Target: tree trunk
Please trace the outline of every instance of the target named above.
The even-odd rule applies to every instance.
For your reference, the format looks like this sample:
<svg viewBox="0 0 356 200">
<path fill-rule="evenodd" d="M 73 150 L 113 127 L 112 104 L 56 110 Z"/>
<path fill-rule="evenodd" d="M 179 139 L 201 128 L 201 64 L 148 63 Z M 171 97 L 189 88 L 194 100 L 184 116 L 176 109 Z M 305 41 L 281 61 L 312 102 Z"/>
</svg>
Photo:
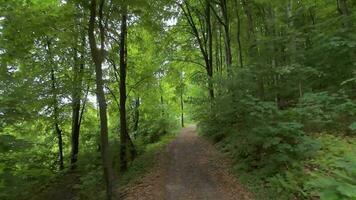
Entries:
<svg viewBox="0 0 356 200">
<path fill-rule="evenodd" d="M 221 10 L 222 11 L 224 32 L 225 50 L 226 58 L 225 56 L 227 69 L 228 73 L 228 77 L 232 75 L 232 61 L 231 44 L 230 27 L 230 23 L 229 19 L 228 12 L 227 0 L 220 0 Z"/>
<path fill-rule="evenodd" d="M 181 113 L 181 126 L 184 127 L 184 102 L 183 98 L 184 92 L 183 74 L 181 71 L 180 78 L 180 97 Z"/>
<path fill-rule="evenodd" d="M 129 141 L 125 144 L 129 144 L 129 148 L 131 156 L 131 160 L 135 160 L 133 159 L 137 156 L 137 152 L 133 142 L 127 130 L 126 133 L 126 139 Z M 120 73 L 117 69 L 115 62 L 112 62 L 112 65 L 115 71 L 114 76 L 115 74 L 115 78 L 119 85 L 119 91 L 121 87 L 121 83 L 120 79 L 117 74 L 121 74 Z M 120 111 L 121 107 L 119 100 L 118 102 L 115 95 L 112 91 L 111 93 L 114 97 L 116 102 Z M 120 117 L 119 121 L 120 125 L 120 129 L 118 130 L 119 136 L 120 139 L 121 135 L 120 137 L 121 131 L 121 114 Z M 127 52 L 126 48 L 126 44 L 125 47 L 124 51 Z M 127 95 L 125 95 L 125 98 L 127 98 Z M 118 45 L 121 46 L 121 43 Z M 118 92 L 121 94 L 121 91 Z M 127 65 L 126 63 L 125 65 Z M 126 61 L 126 58 L 125 59 Z M 126 101 L 125 102 L 126 104 Z M 126 110 L 126 107 L 125 108 Z"/>
<path fill-rule="evenodd" d="M 337 0 L 337 8 L 339 12 L 343 17 L 343 23 L 346 28 L 350 28 L 352 25 L 352 23 L 350 19 L 348 19 L 348 17 L 351 13 L 349 9 L 347 4 L 347 0 Z"/>
<path fill-rule="evenodd" d="M 56 84 L 55 71 L 52 54 L 51 47 L 51 43 L 48 39 L 47 44 L 47 49 L 48 59 L 51 66 L 51 74 L 50 72 L 51 78 L 51 86 L 52 98 L 53 114 L 52 119 L 53 117 L 53 123 L 58 142 L 58 162 L 59 168 L 60 170 L 64 169 L 63 153 L 63 149 L 62 130 L 60 129 L 59 122 L 59 114 L 57 90 Z"/>
<path fill-rule="evenodd" d="M 347 0 L 337 0 L 338 9 L 340 13 L 341 14 L 345 16 L 349 16 L 350 14 L 347 3 Z"/>
<path fill-rule="evenodd" d="M 79 85 L 80 83 L 79 78 L 80 74 L 77 63 L 76 61 L 73 67 L 73 73 L 74 79 L 73 83 L 72 100 L 72 121 L 71 142 L 72 147 L 71 152 L 71 162 L 72 168 L 75 168 L 75 164 L 77 160 L 77 156 L 79 149 L 79 134 L 80 130 L 79 119 L 81 104 L 80 100 L 81 92 L 81 88 Z M 74 55 L 76 58 L 77 54 L 75 51 Z"/>
<path fill-rule="evenodd" d="M 255 34 L 253 17 L 253 13 L 251 5 L 251 0 L 242 0 L 242 2 L 247 19 L 247 34 L 249 43 L 250 46 L 248 51 L 250 56 L 252 59 L 256 56 L 257 52 L 256 43 L 256 39 Z"/>
<path fill-rule="evenodd" d="M 133 116 L 134 120 L 133 132 L 135 132 L 136 133 L 138 129 L 139 123 L 140 113 L 139 109 L 140 103 L 140 99 L 138 96 L 135 100 L 134 104 L 135 108 L 134 117 Z"/>
<path fill-rule="evenodd" d="M 236 15 L 237 19 L 237 35 L 238 51 L 240 67 L 243 68 L 243 59 L 242 52 L 241 35 L 241 21 L 238 5 L 238 0 L 235 0 Z"/>
<path fill-rule="evenodd" d="M 199 21 L 202 27 L 198 31 L 194 17 L 193 17 L 191 8 L 188 1 L 183 1 L 183 3 L 179 5 L 183 12 L 183 13 L 192 29 L 192 33 L 195 37 L 198 43 L 199 48 L 202 55 L 204 59 L 206 71 L 207 71 L 208 87 L 209 96 L 212 101 L 214 98 L 214 91 L 212 79 L 213 79 L 213 51 L 212 34 L 211 17 L 210 4 L 210 0 L 205 0 L 205 11 L 204 22 Z M 204 23 L 204 26 L 201 24 Z"/>
<path fill-rule="evenodd" d="M 51 73 L 52 90 L 53 100 L 53 114 L 54 126 L 58 141 L 58 158 L 59 168 L 60 170 L 64 169 L 63 154 L 63 148 L 62 131 L 60 128 L 58 120 L 59 113 L 58 112 L 58 101 L 56 91 L 56 84 L 55 77 L 54 73 L 55 73 L 53 68 L 52 66 Z"/>
<path fill-rule="evenodd" d="M 254 26 L 253 19 L 252 10 L 250 2 L 250 0 L 242 0 L 242 3 L 244 7 L 245 12 L 247 19 L 248 37 L 250 40 L 253 36 L 255 32 L 254 30 Z"/>
<path fill-rule="evenodd" d="M 211 16 L 210 0 L 206 0 L 206 13 L 205 11 L 206 23 L 207 43 L 207 54 L 205 60 L 207 68 L 208 81 L 209 95 L 212 101 L 214 99 L 214 95 L 213 76 L 213 37 L 212 33 Z"/>
<path fill-rule="evenodd" d="M 127 7 L 126 4 L 123 10 L 121 23 L 120 46 L 120 88 L 119 86 L 120 92 L 120 170 L 122 171 L 126 171 L 127 169 L 127 161 L 128 163 L 127 155 L 128 137 L 127 139 L 128 133 L 127 127 L 126 110 L 126 96 L 127 98 L 126 89 L 126 70 L 127 64 L 126 60 L 127 58 L 126 54 L 127 54 L 126 50 L 127 26 Z"/>
<path fill-rule="evenodd" d="M 180 101 L 181 105 L 181 126 L 184 127 L 185 127 L 184 122 L 184 106 L 183 99 L 183 95 L 181 92 L 181 103 Z"/>
<path fill-rule="evenodd" d="M 83 80 L 84 62 L 84 53 L 85 52 L 81 52 L 81 55 L 80 64 L 78 64 L 77 50 L 75 48 L 74 50 L 74 60 L 75 60 L 73 68 L 73 81 L 72 104 L 72 121 L 71 144 L 71 166 L 73 170 L 76 166 L 75 164 L 77 161 L 77 159 L 79 151 L 79 139 L 81 123 L 81 101 Z M 84 51 L 85 47 L 85 36 L 83 36 L 82 39 L 82 50 Z"/>
<path fill-rule="evenodd" d="M 160 95 L 161 112 L 161 117 L 164 117 L 165 114 L 164 103 L 163 91 L 161 83 L 161 79 L 159 79 L 159 83 Z"/>
<path fill-rule="evenodd" d="M 256 59 L 258 54 L 258 50 L 256 42 L 256 38 L 254 26 L 253 16 L 253 12 L 251 4 L 251 0 L 241 0 L 242 2 L 247 19 L 247 32 L 249 44 L 248 54 L 250 59 L 250 63 L 253 64 L 255 59 Z M 258 89 L 257 94 L 261 100 L 264 100 L 265 93 L 264 90 L 265 86 L 264 85 L 264 79 L 262 75 L 257 75 L 257 85 Z"/>
<path fill-rule="evenodd" d="M 111 200 L 113 195 L 113 176 L 112 163 L 109 151 L 108 131 L 107 116 L 107 108 L 104 90 L 103 88 L 102 67 L 104 46 L 104 42 L 105 36 L 103 22 L 103 12 L 104 0 L 101 0 L 99 8 L 99 24 L 101 43 L 101 47 L 100 51 L 97 47 L 95 35 L 95 30 L 96 12 L 97 4 L 96 0 L 91 0 L 90 11 L 90 16 L 88 33 L 92 59 L 95 64 L 96 80 L 96 92 L 97 100 L 99 105 L 100 127 L 100 146 L 103 165 L 104 175 L 106 186 L 107 199 Z"/>
</svg>

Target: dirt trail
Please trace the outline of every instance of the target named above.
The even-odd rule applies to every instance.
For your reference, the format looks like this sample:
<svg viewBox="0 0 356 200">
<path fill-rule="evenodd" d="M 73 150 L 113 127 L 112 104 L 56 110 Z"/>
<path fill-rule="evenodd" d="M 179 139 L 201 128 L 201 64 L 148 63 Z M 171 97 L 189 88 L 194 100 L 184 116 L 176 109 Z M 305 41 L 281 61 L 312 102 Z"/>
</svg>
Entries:
<svg viewBox="0 0 356 200">
<path fill-rule="evenodd" d="M 195 127 L 184 128 L 179 136 L 165 148 L 158 157 L 158 163 L 154 170 L 135 185 L 127 189 L 125 196 L 125 200 L 247 200 L 251 199 L 249 194 L 240 186 L 235 178 L 230 174 L 228 164 L 223 156 L 210 144 L 196 135 Z"/>
</svg>

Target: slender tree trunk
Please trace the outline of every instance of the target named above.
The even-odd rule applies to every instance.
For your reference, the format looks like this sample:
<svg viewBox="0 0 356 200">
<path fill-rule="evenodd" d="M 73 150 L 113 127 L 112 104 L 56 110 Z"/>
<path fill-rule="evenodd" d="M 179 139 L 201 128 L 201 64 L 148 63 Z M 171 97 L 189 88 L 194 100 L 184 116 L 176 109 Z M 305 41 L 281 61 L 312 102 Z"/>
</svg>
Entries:
<svg viewBox="0 0 356 200">
<path fill-rule="evenodd" d="M 215 29 L 215 35 L 216 39 L 215 46 L 215 58 L 216 72 L 219 73 L 222 71 L 222 66 L 220 64 L 220 54 L 219 56 L 220 50 L 219 52 L 220 46 L 220 35 L 219 31 L 220 32 L 218 28 L 217 27 L 221 28 L 220 27 L 217 23 L 217 25 Z"/>
<path fill-rule="evenodd" d="M 205 24 L 201 26 L 201 31 L 198 29 L 194 18 L 192 14 L 192 10 L 188 2 L 189 1 L 183 1 L 183 3 L 179 5 L 183 12 L 183 13 L 192 29 L 192 33 L 195 37 L 198 43 L 199 48 L 202 55 L 204 59 L 206 71 L 207 71 L 208 87 L 209 96 L 212 101 L 214 98 L 214 86 L 212 81 L 213 77 L 213 53 L 212 32 L 211 17 L 210 4 L 210 0 L 205 0 L 205 9 L 204 22 L 200 22 Z"/>
<path fill-rule="evenodd" d="M 219 28 L 219 37 L 218 35 L 219 43 L 219 58 L 220 64 L 219 62 L 221 70 L 220 71 L 220 75 L 223 76 L 223 70 L 224 66 L 223 59 L 223 55 L 222 42 L 223 44 L 222 39 L 222 30 L 220 25 Z"/>
<path fill-rule="evenodd" d="M 71 152 L 71 165 L 73 169 L 77 166 L 75 164 L 77 161 L 79 150 L 79 139 L 81 123 L 81 101 L 83 80 L 84 62 L 85 37 L 83 34 L 82 41 L 82 50 L 81 54 L 80 63 L 78 63 L 77 51 L 78 50 L 74 49 L 74 60 L 75 60 L 73 68 L 73 76 L 74 78 L 73 85 L 72 100 L 73 98 L 72 107 L 72 122 L 71 145 L 72 145 Z"/>
<path fill-rule="evenodd" d="M 181 113 L 181 126 L 184 127 L 184 101 L 183 97 L 184 95 L 184 91 L 183 72 L 181 72 L 180 77 L 180 97 Z"/>
<path fill-rule="evenodd" d="M 127 143 L 125 144 L 129 144 L 129 148 L 131 157 L 131 160 L 134 160 L 137 155 L 137 152 L 133 142 L 130 136 L 128 131 L 126 131 L 126 135 Z M 119 87 L 119 91 L 121 86 L 121 83 L 120 79 L 117 74 L 121 74 L 120 73 L 117 69 L 115 62 L 112 62 L 112 66 L 113 66 L 115 73 L 114 73 L 117 83 L 118 81 Z M 118 132 L 119 133 L 119 137 L 122 137 L 120 136 L 121 132 L 121 114 L 120 117 L 119 121 L 120 125 L 120 128 Z M 120 102 L 119 102 L 116 100 L 119 110 L 121 109 Z M 126 44 L 125 47 L 124 51 L 127 52 L 126 48 Z M 112 94 L 115 98 L 116 99 L 115 95 L 112 92 Z M 118 45 L 121 46 L 121 44 Z M 122 93 L 120 92 L 119 92 L 120 94 Z M 126 61 L 126 58 L 125 59 Z"/>
<path fill-rule="evenodd" d="M 160 97 L 161 111 L 161 117 L 164 117 L 165 113 L 164 103 L 163 90 L 161 83 L 161 77 L 159 80 Z"/>
<path fill-rule="evenodd" d="M 120 167 L 121 171 L 126 171 L 127 169 L 127 161 L 128 163 L 127 155 L 128 137 L 127 139 L 128 133 L 127 127 L 126 110 L 126 96 L 127 98 L 126 89 L 126 75 L 127 61 L 126 63 L 127 55 L 126 49 L 127 27 L 127 6 L 125 5 L 123 9 L 121 24 L 120 47 Z"/>
<path fill-rule="evenodd" d="M 250 46 L 248 51 L 251 59 L 253 60 L 253 59 L 257 54 L 256 41 L 254 25 L 253 17 L 253 13 L 251 5 L 251 0 L 242 0 L 242 2 L 247 19 L 247 34 L 249 43 Z"/>
<path fill-rule="evenodd" d="M 139 105 L 140 107 L 140 97 L 137 97 L 135 100 L 134 105 L 135 109 L 134 107 L 135 110 L 134 115 L 133 119 L 134 117 L 134 122 L 133 131 L 136 133 L 138 129 L 140 116 Z"/>
<path fill-rule="evenodd" d="M 232 58 L 231 45 L 230 26 L 230 22 L 229 20 L 227 0 L 220 0 L 221 9 L 223 18 L 224 35 L 225 47 L 225 52 L 226 56 L 225 56 L 228 75 L 231 76 L 232 74 Z"/>
<path fill-rule="evenodd" d="M 77 157 L 79 149 L 79 136 L 80 128 L 79 121 L 81 105 L 80 99 L 81 95 L 81 90 L 79 78 L 80 74 L 77 61 L 75 61 L 75 63 L 73 67 L 73 73 L 74 79 L 73 83 L 72 100 L 72 122 L 71 143 L 72 147 L 71 152 L 71 162 L 72 168 L 75 168 L 75 164 L 77 160 Z M 75 49 L 75 54 L 74 52 L 75 60 L 77 60 L 77 54 Z"/>
<path fill-rule="evenodd" d="M 183 92 L 181 92 L 181 99 L 180 97 L 181 101 L 180 103 L 181 105 L 181 126 L 184 127 L 185 127 L 184 122 L 184 107 L 183 96 Z"/>
<path fill-rule="evenodd" d="M 51 43 L 48 39 L 47 44 L 47 51 L 49 62 L 51 66 L 51 74 L 50 72 L 51 78 L 51 86 L 52 98 L 53 114 L 52 119 L 53 117 L 53 123 L 58 142 L 58 162 L 59 168 L 60 170 L 64 169 L 63 153 L 63 149 L 62 130 L 60 129 L 59 122 L 59 115 L 58 100 L 56 82 L 55 71 L 55 67 L 53 61 L 51 46 Z"/>
<path fill-rule="evenodd" d="M 97 0 L 91 0 L 90 11 L 89 30 L 88 28 L 89 41 L 91 52 L 92 58 L 95 64 L 96 80 L 96 86 L 97 100 L 99 105 L 100 127 L 100 135 L 101 153 L 103 165 L 104 175 L 106 186 L 107 199 L 111 200 L 113 195 L 113 187 L 114 183 L 111 157 L 109 151 L 108 131 L 107 116 L 107 108 L 104 90 L 103 87 L 103 77 L 102 67 L 104 46 L 104 42 L 105 36 L 103 22 L 103 12 L 104 0 L 101 0 L 99 8 L 99 30 L 101 41 L 101 49 L 99 50 L 97 46 L 95 35 L 95 24 L 96 18 Z"/>
<path fill-rule="evenodd" d="M 238 0 L 235 0 L 235 5 L 237 21 L 237 42 L 238 46 L 239 62 L 241 68 L 245 67 L 243 65 L 243 63 L 242 49 L 241 38 L 241 21 L 238 5 Z"/>
<path fill-rule="evenodd" d="M 63 145 L 62 134 L 62 130 L 60 128 L 58 123 L 55 123 L 55 128 L 58 139 L 59 155 L 59 169 L 62 170 L 64 169 L 63 154 Z"/>
<path fill-rule="evenodd" d="M 251 5 L 250 1 L 252 0 L 242 0 L 242 3 L 244 7 L 245 13 L 247 18 L 248 38 L 254 40 L 253 36 L 255 32 L 254 29 L 253 17 Z"/>
<path fill-rule="evenodd" d="M 348 19 L 348 17 L 351 13 L 348 6 L 347 2 L 349 1 L 346 0 L 337 0 L 337 8 L 339 12 L 343 17 L 343 23 L 345 27 L 350 28 L 352 25 L 352 23 L 350 19 Z"/>
<path fill-rule="evenodd" d="M 348 8 L 347 1 L 348 0 L 337 0 L 337 3 L 338 9 L 340 13 L 341 14 L 345 16 L 349 16 L 350 13 Z"/>
<path fill-rule="evenodd" d="M 214 99 L 214 95 L 213 76 L 213 40 L 211 18 L 211 11 L 210 4 L 210 0 L 206 0 L 206 14 L 205 12 L 206 22 L 207 42 L 207 56 L 205 60 L 207 68 L 208 80 L 209 95 L 212 101 Z"/>
<path fill-rule="evenodd" d="M 53 107 L 54 109 L 53 114 L 55 131 L 57 136 L 58 142 L 58 158 L 59 168 L 60 170 L 64 169 L 63 152 L 63 148 L 62 131 L 59 126 L 58 117 L 59 113 L 58 112 L 58 101 L 56 92 L 56 88 L 55 83 L 56 85 L 55 77 L 54 72 L 55 74 L 53 67 L 51 70 L 52 92 L 53 92 Z"/>
<path fill-rule="evenodd" d="M 243 5 L 244 9 L 247 19 L 247 32 L 249 44 L 248 54 L 250 59 L 249 59 L 252 64 L 253 64 L 255 59 L 256 59 L 258 54 L 258 50 L 256 42 L 255 28 L 253 18 L 253 12 L 251 2 L 251 0 L 241 0 Z M 262 75 L 258 75 L 257 78 L 257 83 L 258 91 L 257 91 L 259 98 L 263 100 L 265 95 L 264 94 L 265 87 L 264 84 L 264 79 Z"/>
</svg>

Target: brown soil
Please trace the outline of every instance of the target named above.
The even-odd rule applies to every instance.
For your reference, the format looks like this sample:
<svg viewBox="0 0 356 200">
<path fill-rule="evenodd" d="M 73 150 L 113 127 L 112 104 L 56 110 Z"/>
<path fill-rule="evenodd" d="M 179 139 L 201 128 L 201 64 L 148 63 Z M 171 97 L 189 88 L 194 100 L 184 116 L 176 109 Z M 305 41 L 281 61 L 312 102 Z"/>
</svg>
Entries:
<svg viewBox="0 0 356 200">
<path fill-rule="evenodd" d="M 189 127 L 182 130 L 180 135 L 163 150 L 158 156 L 158 161 L 156 167 L 136 184 L 126 189 L 124 196 L 126 200 L 250 200 L 251 196 L 238 182 L 236 178 L 229 171 L 230 167 L 227 159 L 215 149 L 213 145 L 196 135 L 195 127 Z"/>
</svg>

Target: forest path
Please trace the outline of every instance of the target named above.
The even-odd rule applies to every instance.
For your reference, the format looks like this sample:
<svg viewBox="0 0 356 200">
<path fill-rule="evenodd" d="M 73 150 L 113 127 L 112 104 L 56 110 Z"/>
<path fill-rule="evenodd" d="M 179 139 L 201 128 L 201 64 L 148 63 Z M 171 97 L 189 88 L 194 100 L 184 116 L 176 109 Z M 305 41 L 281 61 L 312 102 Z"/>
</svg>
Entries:
<svg viewBox="0 0 356 200">
<path fill-rule="evenodd" d="M 153 170 L 136 184 L 126 190 L 124 195 L 126 200 L 244 200 L 251 199 L 249 194 L 238 182 L 234 176 L 229 171 L 229 165 L 227 159 L 220 153 L 210 143 L 199 137 L 196 133 L 195 126 L 182 129 L 181 134 L 167 146 L 158 156 L 158 164 Z"/>
</svg>

